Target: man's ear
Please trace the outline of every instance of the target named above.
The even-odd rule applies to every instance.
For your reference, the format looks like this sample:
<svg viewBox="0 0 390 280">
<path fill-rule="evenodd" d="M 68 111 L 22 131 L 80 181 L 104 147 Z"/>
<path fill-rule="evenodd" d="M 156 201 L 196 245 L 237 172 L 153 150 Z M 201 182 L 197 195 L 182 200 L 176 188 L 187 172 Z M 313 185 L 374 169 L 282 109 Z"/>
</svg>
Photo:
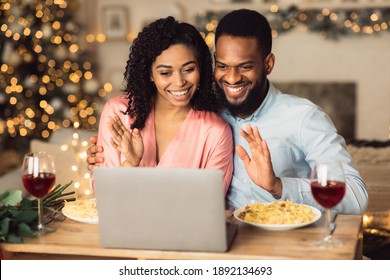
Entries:
<svg viewBox="0 0 390 280">
<path fill-rule="evenodd" d="M 275 57 L 273 53 L 269 53 L 271 54 L 268 54 L 264 61 L 266 74 L 267 75 L 271 74 L 272 71 L 275 63 Z"/>
</svg>

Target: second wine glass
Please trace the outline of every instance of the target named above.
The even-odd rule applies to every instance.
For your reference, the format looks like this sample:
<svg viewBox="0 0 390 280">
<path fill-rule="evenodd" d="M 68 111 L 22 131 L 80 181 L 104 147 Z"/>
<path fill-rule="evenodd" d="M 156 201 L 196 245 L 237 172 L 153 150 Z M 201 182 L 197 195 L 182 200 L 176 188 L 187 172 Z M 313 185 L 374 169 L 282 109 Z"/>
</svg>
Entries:
<svg viewBox="0 0 390 280">
<path fill-rule="evenodd" d="M 326 209 L 325 224 L 326 222 L 326 233 L 325 238 L 317 242 L 317 245 L 322 248 L 335 248 L 343 245 L 342 241 L 338 240 L 332 238 L 332 232 L 330 228 L 331 218 L 331 209 L 341 202 L 346 192 L 346 187 L 344 171 L 341 163 L 337 162 L 330 163 L 316 163 L 311 172 L 311 191 L 316 202 Z"/>
<path fill-rule="evenodd" d="M 37 152 L 35 153 L 27 153 L 24 157 L 22 168 L 22 178 L 23 184 L 27 191 L 32 195 L 37 198 L 38 214 L 38 223 L 37 228 L 34 232 L 38 235 L 42 235 L 54 231 L 54 228 L 45 227 L 42 219 L 43 217 L 43 207 L 41 199 L 45 197 L 50 191 L 53 187 L 55 182 L 55 169 L 54 162 L 52 157 L 49 153 L 43 152 Z"/>
</svg>

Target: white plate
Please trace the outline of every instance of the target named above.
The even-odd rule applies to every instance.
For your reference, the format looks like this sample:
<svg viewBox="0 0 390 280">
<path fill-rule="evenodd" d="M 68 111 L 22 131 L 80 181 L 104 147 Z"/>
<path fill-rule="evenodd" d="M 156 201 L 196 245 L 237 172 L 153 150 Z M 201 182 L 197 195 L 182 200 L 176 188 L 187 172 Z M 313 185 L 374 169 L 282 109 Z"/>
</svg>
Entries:
<svg viewBox="0 0 390 280">
<path fill-rule="evenodd" d="M 67 211 L 66 207 L 65 206 L 62 210 L 63 215 L 72 220 L 84 223 L 94 224 L 98 224 L 98 217 L 91 218 L 87 218 L 81 217 L 79 217 L 83 215 L 80 212 L 80 216 L 74 214 L 69 214 Z M 96 200 L 94 198 L 92 199 L 88 199 L 84 201 L 92 200 Z"/>
<path fill-rule="evenodd" d="M 244 223 L 260 228 L 265 230 L 276 231 L 282 231 L 294 229 L 304 227 L 314 223 L 321 218 L 321 213 L 317 208 L 307 205 L 305 205 L 312 209 L 313 212 L 315 216 L 314 217 L 312 221 L 303 223 L 295 224 L 259 224 L 245 221 L 238 217 L 238 212 L 242 211 L 245 208 L 238 209 L 234 211 L 234 217 L 238 220 Z"/>
</svg>

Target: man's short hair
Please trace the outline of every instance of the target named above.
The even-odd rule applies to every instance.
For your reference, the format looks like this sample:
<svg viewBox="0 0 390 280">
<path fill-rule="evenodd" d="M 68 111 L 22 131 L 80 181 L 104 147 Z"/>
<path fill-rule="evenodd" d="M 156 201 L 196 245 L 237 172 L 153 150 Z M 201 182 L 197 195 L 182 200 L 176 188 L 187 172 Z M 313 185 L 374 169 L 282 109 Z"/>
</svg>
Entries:
<svg viewBox="0 0 390 280">
<path fill-rule="evenodd" d="M 241 9 L 230 12 L 223 17 L 219 22 L 216 29 L 215 40 L 215 44 L 217 44 L 218 38 L 223 35 L 238 37 L 249 37 L 256 38 L 259 47 L 263 53 L 264 57 L 268 55 L 271 51 L 272 47 L 272 38 L 271 29 L 268 20 L 261 14 L 256 11 L 247 9 Z"/>
</svg>

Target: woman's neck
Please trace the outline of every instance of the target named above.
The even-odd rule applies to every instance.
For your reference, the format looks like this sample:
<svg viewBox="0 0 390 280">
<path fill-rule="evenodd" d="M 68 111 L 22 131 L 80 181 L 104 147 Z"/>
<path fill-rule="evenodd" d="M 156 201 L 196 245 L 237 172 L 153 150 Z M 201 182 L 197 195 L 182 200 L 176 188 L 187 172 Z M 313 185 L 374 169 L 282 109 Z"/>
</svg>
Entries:
<svg viewBox="0 0 390 280">
<path fill-rule="evenodd" d="M 183 121 L 186 117 L 191 108 L 190 105 L 183 107 L 175 106 L 167 102 L 163 102 L 166 100 L 161 100 L 157 98 L 154 105 L 155 107 L 155 116 L 158 116 L 158 118 L 162 118 L 166 120 L 171 120 Z"/>
</svg>

